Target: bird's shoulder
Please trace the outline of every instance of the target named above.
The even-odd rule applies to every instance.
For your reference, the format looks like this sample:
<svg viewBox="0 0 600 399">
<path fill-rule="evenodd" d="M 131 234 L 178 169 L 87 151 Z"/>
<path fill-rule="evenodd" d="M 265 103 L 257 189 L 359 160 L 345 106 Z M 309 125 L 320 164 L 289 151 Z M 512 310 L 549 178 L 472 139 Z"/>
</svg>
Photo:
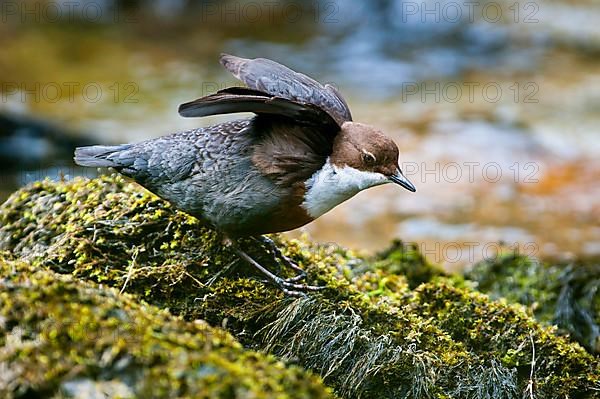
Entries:
<svg viewBox="0 0 600 399">
<path fill-rule="evenodd" d="M 253 129 L 261 133 L 259 138 L 254 145 L 252 151 L 252 161 L 254 165 L 263 175 L 271 180 L 277 185 L 283 187 L 291 187 L 301 185 L 323 166 L 332 151 L 334 135 L 325 132 L 314 126 L 307 126 L 291 123 L 283 118 L 264 118 L 258 117 L 253 120 Z"/>
</svg>

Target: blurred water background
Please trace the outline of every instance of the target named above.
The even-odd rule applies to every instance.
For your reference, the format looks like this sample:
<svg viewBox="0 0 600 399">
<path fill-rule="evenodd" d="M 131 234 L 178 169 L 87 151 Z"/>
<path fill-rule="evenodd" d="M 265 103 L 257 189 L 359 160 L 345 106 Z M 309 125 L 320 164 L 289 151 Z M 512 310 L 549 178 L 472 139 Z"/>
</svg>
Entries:
<svg viewBox="0 0 600 399">
<path fill-rule="evenodd" d="M 415 194 L 388 185 L 366 191 L 291 236 L 306 232 L 314 239 L 372 251 L 384 248 L 393 237 L 416 243 L 430 259 L 452 270 L 495 253 L 501 244 L 533 255 L 563 258 L 600 256 L 600 3 L 591 0 L 493 1 L 432 0 L 320 1 L 278 0 L 252 1 L 118 1 L 114 0 L 58 1 L 0 1 L 0 201 L 21 185 L 45 177 L 93 176 L 96 171 L 78 169 L 71 162 L 72 147 L 83 144 L 132 142 L 231 118 L 180 119 L 177 105 L 237 82 L 217 64 L 219 52 L 271 58 L 339 88 L 349 102 L 355 120 L 376 125 L 395 139 L 401 148 L 403 169 L 419 189 Z"/>
</svg>

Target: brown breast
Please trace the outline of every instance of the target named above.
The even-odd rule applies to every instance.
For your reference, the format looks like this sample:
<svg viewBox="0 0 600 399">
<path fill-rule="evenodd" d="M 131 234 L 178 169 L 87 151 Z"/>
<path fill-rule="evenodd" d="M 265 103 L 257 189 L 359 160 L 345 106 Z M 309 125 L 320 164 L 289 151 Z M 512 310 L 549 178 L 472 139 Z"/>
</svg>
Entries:
<svg viewBox="0 0 600 399">
<path fill-rule="evenodd" d="M 241 236 L 248 236 L 282 232 L 292 230 L 300 227 L 314 220 L 301 205 L 304 200 L 304 196 L 305 192 L 304 183 L 298 183 L 291 188 L 290 195 L 286 196 L 284 200 L 280 202 L 275 209 L 271 209 L 269 213 L 262 216 L 254 222 L 246 224 L 241 231 L 235 233 Z"/>
</svg>

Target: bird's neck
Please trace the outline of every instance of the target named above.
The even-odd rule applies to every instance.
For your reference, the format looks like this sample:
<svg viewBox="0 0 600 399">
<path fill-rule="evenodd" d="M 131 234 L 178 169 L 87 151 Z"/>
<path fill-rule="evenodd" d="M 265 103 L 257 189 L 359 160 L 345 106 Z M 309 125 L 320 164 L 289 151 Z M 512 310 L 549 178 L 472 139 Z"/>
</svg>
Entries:
<svg viewBox="0 0 600 399">
<path fill-rule="evenodd" d="M 317 218 L 364 189 L 378 185 L 387 183 L 389 181 L 382 175 L 377 173 L 362 171 L 346 165 L 340 166 L 332 164 L 328 158 L 326 163 L 305 182 L 306 191 L 304 195 L 304 200 L 301 205 L 312 218 Z"/>
</svg>

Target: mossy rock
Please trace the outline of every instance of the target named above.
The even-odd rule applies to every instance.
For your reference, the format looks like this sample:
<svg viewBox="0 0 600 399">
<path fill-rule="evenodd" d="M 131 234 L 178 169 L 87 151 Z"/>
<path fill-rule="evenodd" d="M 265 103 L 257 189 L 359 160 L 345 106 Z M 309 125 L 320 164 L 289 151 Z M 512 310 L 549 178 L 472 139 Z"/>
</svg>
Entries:
<svg viewBox="0 0 600 399">
<path fill-rule="evenodd" d="M 129 295 L 121 295 L 114 289 L 104 288 L 44 269 L 35 270 L 25 262 L 0 260 L 0 382 L 0 396 L 4 398 L 23 397 L 74 397 L 167 398 L 180 397 L 203 398 L 324 398 L 330 395 L 318 378 L 295 366 L 287 366 L 270 356 L 244 349 L 230 334 L 201 321 L 186 322 L 154 306 L 148 305 Z"/>
<path fill-rule="evenodd" d="M 276 237 L 285 253 L 307 269 L 310 284 L 324 285 L 328 288 L 303 298 L 289 298 L 257 277 L 222 244 L 219 236 L 139 186 L 114 176 L 90 180 L 82 179 L 61 183 L 39 182 L 18 191 L 0 208 L 0 247 L 41 270 L 49 270 L 114 287 L 190 320 L 204 319 L 212 325 L 225 327 L 247 348 L 269 352 L 319 374 L 343 398 L 519 398 L 530 388 L 536 398 L 589 398 L 600 393 L 600 361 L 576 343 L 537 322 L 523 306 L 490 300 L 460 278 L 444 275 L 439 268 L 428 263 L 415 248 L 397 243 L 386 253 L 371 259 L 334 246 L 318 246 L 303 240 L 286 240 Z M 240 243 L 252 256 L 273 270 L 283 273 L 266 250 L 248 240 Z"/>
<path fill-rule="evenodd" d="M 477 283 L 477 288 L 495 298 L 505 298 L 510 301 L 520 303 L 528 307 L 538 320 L 555 325 L 570 335 L 592 352 L 600 354 L 600 260 L 596 259 L 582 260 L 568 263 L 543 261 L 522 256 L 516 253 L 508 253 L 483 261 L 475 265 L 466 274 L 468 278 Z"/>
</svg>

